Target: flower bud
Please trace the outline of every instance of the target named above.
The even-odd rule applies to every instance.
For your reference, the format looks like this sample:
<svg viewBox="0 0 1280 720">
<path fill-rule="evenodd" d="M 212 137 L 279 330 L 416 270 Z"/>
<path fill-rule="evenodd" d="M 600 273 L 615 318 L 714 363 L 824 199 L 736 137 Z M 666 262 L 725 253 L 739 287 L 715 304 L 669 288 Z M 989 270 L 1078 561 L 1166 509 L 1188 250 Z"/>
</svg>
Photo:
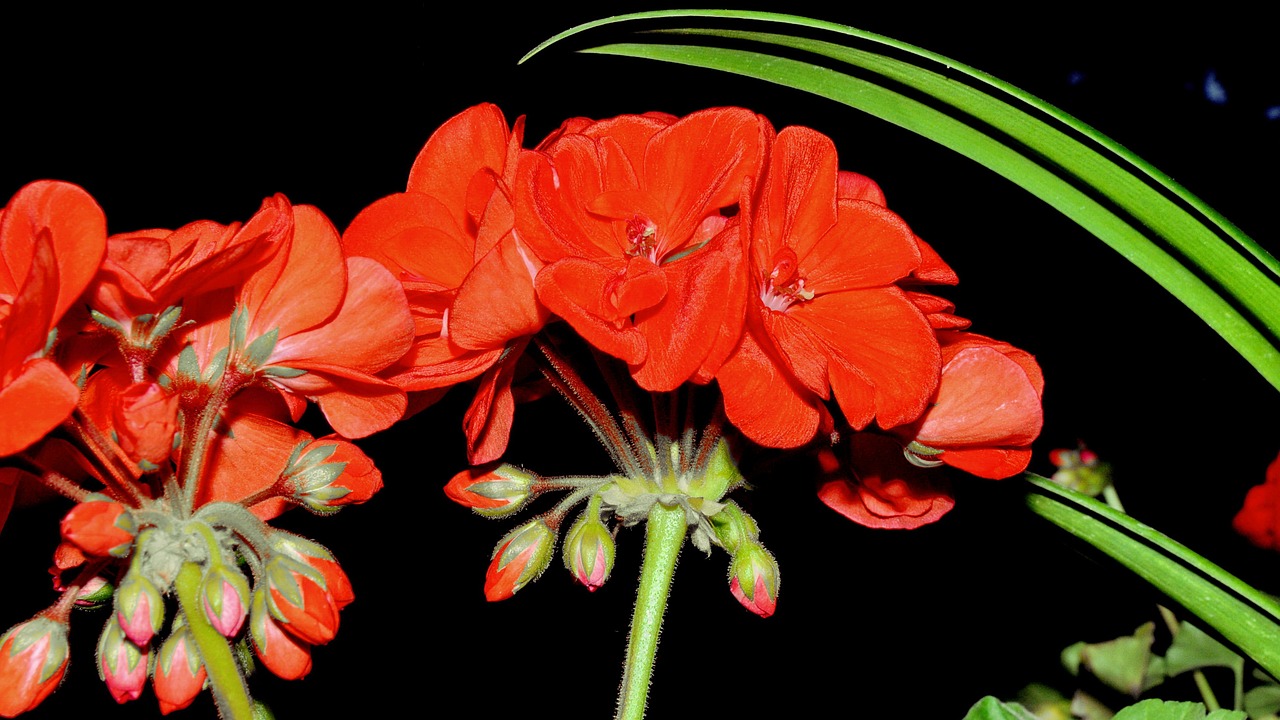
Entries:
<svg viewBox="0 0 1280 720">
<path fill-rule="evenodd" d="M 164 606 L 162 597 L 155 585 L 146 576 L 139 572 L 129 572 L 116 591 L 114 617 L 125 636 L 138 647 L 146 647 L 152 638 L 162 627 L 164 620 Z"/>
<path fill-rule="evenodd" d="M 779 582 L 779 569 L 776 561 L 770 553 L 759 543 L 753 541 L 743 543 L 733 557 L 730 568 L 730 591 L 744 607 L 762 617 L 769 617 L 775 612 Z"/>
<path fill-rule="evenodd" d="M 309 673 L 311 668 L 311 645 L 284 630 L 267 608 L 266 591 L 259 589 L 253 593 L 250 615 L 250 633 L 256 654 L 261 662 L 274 674 L 286 680 L 300 679 Z"/>
<path fill-rule="evenodd" d="M 126 637 L 114 615 L 107 622 L 99 641 L 97 654 L 99 675 L 118 704 L 139 698 L 144 687 L 148 672 L 148 654 Z"/>
<path fill-rule="evenodd" d="M 115 588 L 103 576 L 99 575 L 92 578 L 83 585 L 77 593 L 75 604 L 78 608 L 89 609 L 95 609 L 103 605 L 112 598 Z"/>
<path fill-rule="evenodd" d="M 507 599 L 526 585 L 539 577 L 549 566 L 556 539 L 555 533 L 542 518 L 535 518 L 510 532 L 498 543 L 486 574 L 485 589 L 486 598 L 491 602 Z"/>
<path fill-rule="evenodd" d="M 324 547 L 308 539 L 282 531 L 277 531 L 271 535 L 271 546 L 274 551 L 285 555 L 308 565 L 319 572 L 323 577 L 325 589 L 330 592 L 338 609 L 344 608 L 354 600 L 354 593 L 350 580 L 332 554 Z"/>
<path fill-rule="evenodd" d="M 33 709 L 57 688 L 65 673 L 69 654 L 69 647 L 67 639 L 68 628 L 66 624 L 41 616 L 13 626 L 0 637 L 0 716 L 11 718 Z"/>
<path fill-rule="evenodd" d="M 130 553 L 138 528 L 130 511 L 122 504 L 101 495 L 94 494 L 74 507 L 61 521 L 61 532 L 63 539 L 73 544 L 87 554 L 96 557 L 125 557 Z"/>
<path fill-rule="evenodd" d="M 319 572 L 295 560 L 276 554 L 268 562 L 264 571 L 267 607 L 273 617 L 280 622 L 289 633 L 311 645 L 328 643 L 335 636 L 339 625 L 339 612 L 332 595 L 323 585 L 323 577 Z"/>
<path fill-rule="evenodd" d="M 202 689 L 207 677 L 207 672 L 194 646 L 190 631 L 186 626 L 181 626 L 172 632 L 158 651 L 153 676 L 153 685 L 162 715 L 186 708 L 192 703 Z"/>
<path fill-rule="evenodd" d="M 564 548 L 564 558 L 566 566 L 578 581 L 592 592 L 601 587 L 608 578 L 613 566 L 615 557 L 615 541 L 609 530 L 599 519 L 599 512 L 589 509 L 574 524 L 567 533 Z"/>
<path fill-rule="evenodd" d="M 115 403 L 112 422 L 119 445 L 126 455 L 144 471 L 152 471 L 167 463 L 173 448 L 179 405 L 179 396 L 166 390 L 156 382 L 144 382 L 131 385 L 120 394 Z"/>
<path fill-rule="evenodd" d="M 518 512 L 530 497 L 532 487 L 539 477 L 512 465 L 491 463 L 486 465 L 470 468 L 455 475 L 445 487 L 445 494 L 457 503 L 470 508 L 478 514 L 490 517 L 505 517 Z"/>
<path fill-rule="evenodd" d="M 206 616 L 212 626 L 225 637 L 232 638 L 239 634 L 247 614 L 250 592 L 247 580 L 236 568 L 220 563 L 210 568 L 202 582 L 202 597 Z"/>
<path fill-rule="evenodd" d="M 381 474 L 371 460 L 353 443 L 332 435 L 314 441 L 296 450 L 281 478 L 291 498 L 316 514 L 333 514 L 346 505 L 363 503 L 372 497 L 382 486 Z"/>
</svg>

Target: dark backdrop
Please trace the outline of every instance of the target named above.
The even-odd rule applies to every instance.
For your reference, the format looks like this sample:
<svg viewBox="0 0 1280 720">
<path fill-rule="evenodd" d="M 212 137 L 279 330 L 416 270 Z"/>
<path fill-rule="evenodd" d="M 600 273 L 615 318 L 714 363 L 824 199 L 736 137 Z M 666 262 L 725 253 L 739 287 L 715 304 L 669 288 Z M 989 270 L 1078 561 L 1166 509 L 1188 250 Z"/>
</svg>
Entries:
<svg viewBox="0 0 1280 720">
<path fill-rule="evenodd" d="M 1230 518 L 1279 448 L 1274 390 L 1189 312 L 1102 244 L 1006 181 L 927 141 L 829 102 L 714 73 L 553 51 L 519 68 L 515 60 L 538 42 L 576 23 L 640 6 L 619 3 L 588 10 L 542 3 L 511 9 L 465 2 L 447 18 L 420 7 L 226 11 L 47 11 L 8 19 L 0 54 L 4 99 L 0 113 L 0 195 L 6 198 L 29 180 L 53 177 L 82 184 L 103 205 L 111 231 L 246 219 L 274 191 L 321 208 L 341 227 L 371 201 L 402 188 L 415 153 L 440 122 L 474 103 L 494 101 L 512 118 L 525 113 L 532 141 L 570 117 L 661 110 L 681 114 L 716 104 L 746 105 L 782 126 L 807 123 L 836 139 L 844 166 L 877 178 L 897 211 L 955 267 L 962 284 L 948 293 L 978 330 L 1037 354 L 1047 376 L 1045 428 L 1032 469 L 1048 474 L 1046 451 L 1084 441 L 1115 464 L 1128 510 L 1275 593 L 1276 556 L 1253 549 L 1230 531 Z M 747 502 L 785 575 L 777 615 L 764 621 L 740 609 L 725 587 L 726 556 L 686 553 L 678 571 L 651 697 L 651 718 L 706 714 L 720 697 L 739 712 L 957 718 L 982 694 L 1010 695 L 1028 681 L 1066 682 L 1055 664 L 1059 649 L 1078 639 L 1105 640 L 1154 618 L 1154 593 L 1023 511 L 1019 483 L 960 482 L 957 509 L 934 526 L 912 532 L 871 531 L 851 524 L 816 502 L 810 477 L 777 475 L 761 477 Z M 337 640 L 315 651 L 312 675 L 291 684 L 260 674 L 251 687 L 283 717 L 364 713 L 508 718 L 537 707 L 566 718 L 607 716 L 612 707 L 639 564 L 640 532 L 622 532 L 615 577 L 595 595 L 576 587 L 557 562 L 542 580 L 503 604 L 485 604 L 481 590 L 488 554 L 507 526 L 488 522 L 447 501 L 439 489 L 463 464 L 460 418 L 466 398 L 458 392 L 436 407 L 364 444 L 385 472 L 386 489 L 370 503 L 325 520 L 299 514 L 282 522 L 332 547 L 355 583 L 358 601 L 345 611 Z M 908 5 L 829 10 L 803 1 L 749 5 L 849 23 L 929 48 L 1005 78 L 1083 118 L 1170 173 L 1274 251 L 1280 243 L 1276 207 L 1280 125 L 1266 110 L 1280 104 L 1277 61 L 1262 19 L 1215 5 L 1194 16 L 1118 17 L 1104 8 L 1065 6 L 1025 14 L 971 6 L 938 12 Z M 6 576 L 0 584 L 0 628 L 26 618 L 53 599 L 45 572 L 63 507 L 17 512 L 0 536 Z M 545 473 L 609 471 L 572 413 L 554 399 L 519 411 L 510 459 Z M 30 717 L 60 718 L 90 708 L 104 716 L 157 714 L 153 695 L 117 709 L 96 677 L 91 653 L 104 615 L 79 614 L 73 621 L 75 652 L 65 685 Z M 1204 91 L 1211 72 L 1226 91 L 1226 103 L 1211 102 Z M 214 717 L 207 697 L 185 715 Z"/>
</svg>

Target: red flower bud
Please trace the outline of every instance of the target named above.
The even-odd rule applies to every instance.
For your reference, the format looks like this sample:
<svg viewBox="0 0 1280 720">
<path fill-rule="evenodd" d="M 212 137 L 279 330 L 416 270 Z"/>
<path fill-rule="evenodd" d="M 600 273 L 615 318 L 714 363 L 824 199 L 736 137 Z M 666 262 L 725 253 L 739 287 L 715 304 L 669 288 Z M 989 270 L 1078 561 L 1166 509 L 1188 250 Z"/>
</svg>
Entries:
<svg viewBox="0 0 1280 720">
<path fill-rule="evenodd" d="M 355 598 L 351 582 L 334 557 L 326 548 L 310 540 L 282 531 L 276 531 L 271 538 L 271 545 L 273 550 L 306 564 L 319 572 L 323 577 L 325 589 L 330 592 L 339 611 L 350 604 Z"/>
<path fill-rule="evenodd" d="M 107 623 L 100 638 L 97 655 L 99 675 L 107 686 L 108 690 L 118 704 L 139 698 L 144 687 L 148 673 L 148 653 L 130 641 L 125 635 L 114 615 Z"/>
<path fill-rule="evenodd" d="M 445 487 L 446 496 L 457 503 L 470 508 L 477 513 L 489 517 L 503 517 L 513 514 L 521 509 L 530 496 L 532 486 L 537 480 L 537 476 L 511 465 L 491 463 L 486 465 L 470 468 L 455 475 Z"/>
<path fill-rule="evenodd" d="M 58 687 L 65 672 L 68 659 L 67 624 L 38 616 L 8 630 L 0 639 L 0 716 L 11 718 L 33 709 Z"/>
<path fill-rule="evenodd" d="M 745 608 L 762 617 L 769 617 L 775 612 L 779 582 L 779 569 L 776 561 L 768 551 L 754 541 L 743 543 L 733 558 L 730 569 L 730 591 Z"/>
<path fill-rule="evenodd" d="M 284 630 L 267 609 L 266 592 L 259 590 L 253 593 L 250 617 L 250 632 L 256 654 L 265 667 L 274 674 L 286 680 L 300 679 L 309 673 L 311 668 L 311 645 Z"/>
<path fill-rule="evenodd" d="M 324 586 L 323 576 L 317 571 L 290 558 L 278 555 L 269 559 L 264 573 L 266 580 L 267 606 L 272 616 L 283 624 L 285 629 L 300 640 L 312 645 L 328 643 L 335 636 L 339 623 L 339 612 L 333 596 Z"/>
<path fill-rule="evenodd" d="M 333 434 L 312 442 L 295 451 L 294 455 L 282 476 L 282 481 L 293 499 L 316 514 L 333 514 L 346 505 L 363 503 L 372 497 L 383 485 L 380 473 L 370 458 L 355 445 Z"/>
<path fill-rule="evenodd" d="M 100 495 L 91 495 L 87 500 L 76 505 L 61 521 L 61 533 L 64 540 L 70 542 L 89 555 L 99 557 L 124 557 L 129 554 L 138 529 L 132 514 L 124 505 Z"/>
<path fill-rule="evenodd" d="M 506 599 L 541 575 L 549 565 L 556 538 L 554 531 L 539 517 L 513 530 L 499 542 L 487 572 L 484 591 L 487 599 L 492 602 Z"/>
<path fill-rule="evenodd" d="M 179 400 L 178 394 L 171 393 L 155 382 L 134 383 L 124 390 L 116 400 L 112 420 L 118 443 L 127 456 L 145 471 L 154 470 L 168 460 L 173 448 Z"/>
<path fill-rule="evenodd" d="M 153 676 L 153 686 L 163 715 L 188 707 L 194 700 L 202 689 L 208 673 L 194 648 L 189 629 L 183 626 L 171 633 L 159 650 Z"/>
</svg>

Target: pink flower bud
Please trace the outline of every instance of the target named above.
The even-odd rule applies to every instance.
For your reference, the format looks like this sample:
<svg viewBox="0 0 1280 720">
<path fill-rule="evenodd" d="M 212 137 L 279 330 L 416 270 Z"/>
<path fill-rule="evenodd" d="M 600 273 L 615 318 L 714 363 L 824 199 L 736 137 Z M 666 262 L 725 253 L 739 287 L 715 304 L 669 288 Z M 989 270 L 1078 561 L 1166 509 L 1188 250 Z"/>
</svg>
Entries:
<svg viewBox="0 0 1280 720">
<path fill-rule="evenodd" d="M 455 475 L 445 487 L 445 493 L 454 502 L 470 508 L 478 514 L 490 517 L 504 517 L 515 513 L 520 510 L 531 495 L 531 490 L 538 476 L 508 464 L 491 464 L 470 468 Z"/>
<path fill-rule="evenodd" d="M 164 607 L 163 600 L 156 586 L 145 576 L 136 572 L 131 572 L 124 578 L 116 592 L 114 620 L 118 623 L 125 637 L 139 647 L 146 647 L 154 635 L 161 629 L 164 619 Z"/>
<path fill-rule="evenodd" d="M 166 463 L 172 451 L 176 427 L 179 399 L 177 394 L 171 393 L 155 382 L 134 383 L 124 390 L 116 400 L 112 420 L 118 443 L 127 456 L 145 471 L 153 470 Z"/>
<path fill-rule="evenodd" d="M 217 564 L 210 569 L 203 582 L 202 595 L 205 613 L 211 625 L 223 636 L 233 638 L 239 634 L 247 614 L 250 592 L 247 580 L 237 569 L 223 564 Z"/>
<path fill-rule="evenodd" d="M 311 668 L 311 645 L 284 630 L 268 610 L 265 590 L 256 590 L 253 595 L 250 616 L 250 632 L 257 657 L 272 673 L 286 680 L 300 679 L 309 673 Z"/>
<path fill-rule="evenodd" d="M 339 611 L 332 595 L 323 585 L 323 578 L 319 572 L 290 558 L 276 555 L 269 560 L 264 571 L 267 606 L 271 614 L 289 633 L 311 645 L 324 644 L 333 639 L 339 626 Z"/>
<path fill-rule="evenodd" d="M 38 616 L 8 629 L 0 639 L 0 716 L 11 718 L 33 709 L 58 687 L 66 670 L 69 653 L 67 624 Z"/>
<path fill-rule="evenodd" d="M 130 641 L 126 636 L 114 616 L 107 622 L 99 641 L 97 654 L 99 675 L 107 686 L 108 690 L 117 703 L 123 703 L 138 698 L 145 686 L 148 673 L 148 653 Z"/>
<path fill-rule="evenodd" d="M 540 576 L 549 565 L 556 539 L 555 533 L 542 518 L 536 518 L 513 530 L 500 541 L 494 553 L 486 575 L 485 588 L 486 598 L 492 602 L 506 599 Z"/>
<path fill-rule="evenodd" d="M 776 561 L 769 552 L 756 542 L 744 542 L 733 558 L 730 569 L 730 591 L 745 608 L 762 617 L 769 617 L 775 612 L 779 582 L 779 571 Z"/>
<path fill-rule="evenodd" d="M 184 626 L 174 631 L 165 641 L 158 652 L 153 677 L 153 685 L 162 715 L 186 708 L 192 703 L 202 689 L 208 673 L 195 650 L 189 629 Z"/>
<path fill-rule="evenodd" d="M 130 553 L 137 530 L 137 525 L 132 515 L 124 505 L 101 495 L 91 495 L 87 500 L 76 505 L 61 521 L 61 532 L 63 539 L 73 544 L 87 554 L 96 557 L 125 557 Z"/>
<path fill-rule="evenodd" d="M 567 533 L 564 546 L 564 557 L 566 566 L 578 581 L 592 592 L 601 587 L 608 578 L 614 563 L 615 555 L 615 541 L 608 529 L 599 519 L 598 513 L 588 509 L 574 524 Z"/>
</svg>

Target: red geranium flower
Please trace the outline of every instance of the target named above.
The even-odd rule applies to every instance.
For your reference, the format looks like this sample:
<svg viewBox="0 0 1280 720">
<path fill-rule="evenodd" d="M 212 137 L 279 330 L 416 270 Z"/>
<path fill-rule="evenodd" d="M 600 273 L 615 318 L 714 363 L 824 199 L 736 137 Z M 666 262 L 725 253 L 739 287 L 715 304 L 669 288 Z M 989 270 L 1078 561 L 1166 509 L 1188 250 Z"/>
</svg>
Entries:
<svg viewBox="0 0 1280 720">
<path fill-rule="evenodd" d="M 794 447 L 812 439 L 825 413 L 822 402 L 833 394 L 850 425 L 859 430 L 875 419 L 885 428 L 915 419 L 923 411 L 937 384 L 940 356 L 932 327 L 897 283 L 919 269 L 922 255 L 915 237 L 900 218 L 875 202 L 839 197 L 836 151 L 829 138 L 807 128 L 791 127 L 780 132 L 773 147 L 752 226 L 749 267 L 751 286 L 745 332 L 738 348 L 717 374 L 729 419 L 755 442 L 772 447 Z"/>
<path fill-rule="evenodd" d="M 533 292 L 533 278 L 541 265 L 513 231 L 515 182 L 522 156 L 523 118 L 510 131 L 499 108 L 485 103 L 471 108 L 446 122 L 430 138 L 414 163 L 405 192 L 383 198 L 359 213 L 342 238 L 349 253 L 371 257 L 392 271 L 403 285 L 413 314 L 414 338 L 409 353 L 381 374 L 402 388 L 419 394 L 413 410 L 421 409 L 439 397 L 439 389 L 483 375 L 467 424 L 470 459 L 478 463 L 498 458 L 506 448 L 514 405 L 510 389 L 515 365 L 529 338 L 545 324 L 548 314 Z"/>
<path fill-rule="evenodd" d="M 984 478 L 1000 479 L 1022 472 L 1030 461 L 1030 444 L 1039 435 L 1043 422 L 1041 399 L 1044 382 L 1040 368 L 1031 355 L 1008 344 L 972 333 L 946 331 L 938 333 L 942 348 L 943 364 L 938 390 L 929 409 L 915 423 L 892 430 L 910 449 L 927 461 L 938 461 Z"/>
<path fill-rule="evenodd" d="M 669 391 L 696 376 L 707 382 L 732 349 L 740 332 L 744 286 L 742 243 L 730 217 L 759 171 L 767 126 L 757 115 L 741 108 L 714 108 L 677 119 L 666 114 L 629 115 L 587 125 L 575 120 L 543 149 L 548 156 L 537 164 L 517 219 L 517 230 L 547 265 L 535 281 L 539 298 L 593 346 L 630 364 L 635 382 L 649 391 Z"/>
<path fill-rule="evenodd" d="M 1253 543 L 1262 548 L 1280 551 L 1280 455 L 1267 468 L 1265 482 L 1250 489 L 1247 494 L 1243 506 L 1233 520 L 1234 529 Z"/>
<path fill-rule="evenodd" d="M 818 496 L 823 503 L 851 520 L 867 527 L 889 529 L 913 529 L 936 521 L 955 506 L 948 479 L 938 473 L 911 464 L 904 458 L 901 446 L 893 438 L 869 433 L 859 433 L 851 437 L 845 463 L 830 449 L 820 452 L 819 457 L 823 472 L 819 485 Z"/>
<path fill-rule="evenodd" d="M 56 335 L 50 334 L 95 274 L 104 252 L 106 240 L 105 215 L 82 188 L 66 183 L 42 180 L 22 188 L 0 212 L 0 418 L 0 457 L 20 452 L 52 430 L 74 410 L 80 391 L 48 354 Z"/>
</svg>

